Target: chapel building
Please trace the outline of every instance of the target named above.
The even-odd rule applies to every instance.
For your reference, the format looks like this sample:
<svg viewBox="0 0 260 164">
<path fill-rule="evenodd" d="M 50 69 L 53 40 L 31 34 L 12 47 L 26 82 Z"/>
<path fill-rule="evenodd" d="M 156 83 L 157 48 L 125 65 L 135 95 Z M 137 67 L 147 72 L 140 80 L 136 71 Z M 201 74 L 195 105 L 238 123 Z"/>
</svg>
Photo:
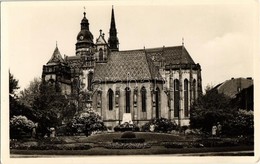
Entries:
<svg viewBox="0 0 260 164">
<path fill-rule="evenodd" d="M 183 43 L 179 46 L 151 48 L 147 49 L 145 48 L 134 50 L 119 50 L 119 40 L 117 36 L 117 31 L 114 12 L 112 7 L 111 21 L 108 42 L 101 30 L 94 44 L 94 38 L 89 29 L 89 23 L 85 12 L 82 20 L 80 24 L 81 28 L 76 38 L 76 51 L 74 56 L 66 56 L 62 57 L 57 45 L 51 58 L 43 68 L 42 77 L 43 81 L 54 83 L 62 94 L 68 95 L 77 105 L 86 108 L 91 108 L 101 114 L 106 126 L 111 127 L 121 124 L 126 113 L 130 116 L 133 122 L 139 125 L 142 125 L 154 118 L 167 118 L 181 125 L 189 125 L 190 107 L 195 100 L 202 94 L 202 88 L 201 69 L 200 65 L 195 63 L 186 49 Z"/>
</svg>

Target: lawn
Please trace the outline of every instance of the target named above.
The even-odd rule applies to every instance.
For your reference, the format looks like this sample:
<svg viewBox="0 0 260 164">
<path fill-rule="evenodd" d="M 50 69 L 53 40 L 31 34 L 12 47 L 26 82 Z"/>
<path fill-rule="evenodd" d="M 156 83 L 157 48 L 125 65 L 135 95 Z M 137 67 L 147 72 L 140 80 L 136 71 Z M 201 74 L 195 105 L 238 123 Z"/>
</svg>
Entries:
<svg viewBox="0 0 260 164">
<path fill-rule="evenodd" d="M 115 139 L 121 137 L 122 133 L 117 132 L 115 133 L 110 133 L 96 134 L 88 137 L 84 136 L 60 136 L 56 138 L 63 143 L 56 143 L 57 146 L 70 147 L 76 146 L 83 145 L 87 144 L 92 146 L 92 148 L 85 150 L 25 150 L 11 149 L 10 152 L 11 156 L 26 154 L 29 155 L 148 155 L 163 154 L 198 153 L 218 152 L 237 151 L 246 151 L 250 150 L 250 153 L 246 155 L 253 155 L 253 151 L 254 149 L 253 145 L 240 145 L 232 147 L 207 147 L 197 148 L 193 147 L 177 148 L 167 148 L 161 145 L 161 143 L 166 142 L 173 142 L 177 143 L 188 142 L 192 143 L 199 138 L 195 136 L 191 135 L 183 135 L 159 133 L 141 132 L 135 132 L 137 138 L 144 138 L 146 143 L 152 144 L 151 148 L 145 149 L 109 149 L 102 147 L 107 143 L 111 143 Z M 22 142 L 20 143 L 24 145 L 37 144 L 37 140 L 33 141 Z"/>
</svg>

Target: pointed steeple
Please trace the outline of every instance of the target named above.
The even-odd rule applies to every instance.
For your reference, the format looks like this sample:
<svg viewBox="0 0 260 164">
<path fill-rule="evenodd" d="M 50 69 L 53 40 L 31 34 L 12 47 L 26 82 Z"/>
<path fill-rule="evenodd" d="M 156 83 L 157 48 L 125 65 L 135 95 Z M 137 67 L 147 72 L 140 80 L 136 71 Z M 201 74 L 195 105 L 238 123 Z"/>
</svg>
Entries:
<svg viewBox="0 0 260 164">
<path fill-rule="evenodd" d="M 47 65 L 57 64 L 62 63 L 64 63 L 64 60 L 61 55 L 57 45 L 57 41 L 56 44 L 56 46 L 52 56 L 50 60 L 48 61 Z"/>
<path fill-rule="evenodd" d="M 118 51 L 119 47 L 119 42 L 117 36 L 117 31 L 116 27 L 114 13 L 114 9 L 112 5 L 111 21 L 109 35 L 108 43 L 111 50 L 112 51 Z"/>
</svg>

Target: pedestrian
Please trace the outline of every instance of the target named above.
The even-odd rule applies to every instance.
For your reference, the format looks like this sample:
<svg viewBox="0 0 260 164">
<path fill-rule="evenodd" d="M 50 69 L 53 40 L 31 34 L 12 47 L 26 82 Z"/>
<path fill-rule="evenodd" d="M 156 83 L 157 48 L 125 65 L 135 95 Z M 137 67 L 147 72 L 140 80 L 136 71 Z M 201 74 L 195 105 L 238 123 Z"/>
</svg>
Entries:
<svg viewBox="0 0 260 164">
<path fill-rule="evenodd" d="M 219 121 L 218 123 L 217 121 L 217 136 L 220 137 L 222 132 L 222 126 Z"/>
<path fill-rule="evenodd" d="M 214 125 L 212 127 L 212 137 L 215 137 L 217 132 L 217 127 L 218 126 Z"/>
</svg>

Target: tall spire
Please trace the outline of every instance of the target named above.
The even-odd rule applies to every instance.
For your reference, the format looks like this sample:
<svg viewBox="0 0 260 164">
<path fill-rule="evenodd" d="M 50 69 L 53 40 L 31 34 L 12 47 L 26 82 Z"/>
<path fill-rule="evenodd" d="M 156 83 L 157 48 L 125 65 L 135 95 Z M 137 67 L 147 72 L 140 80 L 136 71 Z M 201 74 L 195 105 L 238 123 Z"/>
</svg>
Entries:
<svg viewBox="0 0 260 164">
<path fill-rule="evenodd" d="M 114 7 L 112 6 L 111 20 L 110 29 L 108 43 L 111 50 L 112 51 L 118 51 L 119 47 L 118 44 L 119 46 L 119 42 L 117 36 L 117 31 L 115 22 L 114 11 Z"/>
<path fill-rule="evenodd" d="M 85 7 L 84 6 L 84 10 L 83 14 L 84 16 L 81 22 L 81 30 L 89 30 L 89 23 L 87 18 L 86 17 Z"/>
</svg>

